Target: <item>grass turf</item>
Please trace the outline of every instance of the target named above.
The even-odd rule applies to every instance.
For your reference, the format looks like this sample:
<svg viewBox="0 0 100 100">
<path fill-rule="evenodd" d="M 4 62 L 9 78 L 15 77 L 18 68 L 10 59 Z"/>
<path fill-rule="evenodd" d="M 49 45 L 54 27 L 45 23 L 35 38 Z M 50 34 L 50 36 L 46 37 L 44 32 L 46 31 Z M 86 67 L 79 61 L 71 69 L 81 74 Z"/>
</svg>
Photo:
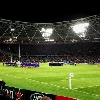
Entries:
<svg viewBox="0 0 100 100">
<path fill-rule="evenodd" d="M 80 100 L 100 100 L 100 67 L 99 67 L 96 65 L 80 64 L 76 66 L 72 65 L 65 65 L 61 67 L 59 66 L 50 67 L 48 64 L 49 63 L 41 63 L 39 68 L 32 68 L 34 69 L 28 68 L 19 68 L 3 66 L 2 62 L 0 65 L 0 79 L 1 77 L 4 81 L 5 80 L 7 86 L 11 86 L 23 89 L 25 89 L 42 92 L 53 94 L 66 96 L 69 97 L 77 98 Z M 69 73 L 74 73 L 74 75 L 72 78 L 72 88 L 70 91 L 69 86 Z"/>
</svg>

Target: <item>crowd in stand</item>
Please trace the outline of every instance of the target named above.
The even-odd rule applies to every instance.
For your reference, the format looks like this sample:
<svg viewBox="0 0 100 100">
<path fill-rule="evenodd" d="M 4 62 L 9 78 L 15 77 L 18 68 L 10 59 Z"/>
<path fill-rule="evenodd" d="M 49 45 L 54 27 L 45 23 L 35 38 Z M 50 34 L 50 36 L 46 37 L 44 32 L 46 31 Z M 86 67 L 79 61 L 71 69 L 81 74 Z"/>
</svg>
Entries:
<svg viewBox="0 0 100 100">
<path fill-rule="evenodd" d="M 71 61 L 81 63 L 85 63 L 94 62 L 99 63 L 100 61 L 100 43 L 98 42 L 88 42 L 86 43 L 78 43 L 62 44 L 20 44 L 20 51 L 19 48 L 19 44 L 0 44 L 0 61 L 10 61 L 10 57 L 12 56 L 14 61 L 15 60 L 19 60 L 18 56 L 19 54 L 19 50 L 20 52 L 21 58 L 21 62 L 43 62 L 54 61 L 61 62 L 61 61 L 65 62 L 69 62 Z"/>
</svg>

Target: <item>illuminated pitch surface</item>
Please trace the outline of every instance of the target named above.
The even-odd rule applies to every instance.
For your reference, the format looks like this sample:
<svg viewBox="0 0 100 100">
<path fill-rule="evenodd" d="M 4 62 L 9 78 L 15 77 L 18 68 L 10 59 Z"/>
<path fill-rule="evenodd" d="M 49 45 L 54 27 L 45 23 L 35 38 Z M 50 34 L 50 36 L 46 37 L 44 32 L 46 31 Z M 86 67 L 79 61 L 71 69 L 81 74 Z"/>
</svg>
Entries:
<svg viewBox="0 0 100 100">
<path fill-rule="evenodd" d="M 75 65 L 65 65 L 61 67 L 60 66 L 58 67 L 56 66 L 52 67 L 48 66 L 48 63 L 43 64 L 45 63 L 40 64 L 40 68 L 36 68 L 32 69 L 28 68 L 22 68 L 6 67 L 2 66 L 2 62 L 0 65 L 0 78 L 4 79 L 7 84 L 7 85 L 20 88 L 25 89 L 33 90 L 47 93 L 56 94 L 65 96 L 77 98 L 80 100 L 99 100 L 100 98 L 100 68 L 96 65 L 90 65 L 82 64 L 74 66 Z M 69 83 L 68 79 L 69 77 L 69 73 L 74 73 L 74 75 L 72 78 L 72 90 L 68 89 L 69 87 Z"/>
</svg>

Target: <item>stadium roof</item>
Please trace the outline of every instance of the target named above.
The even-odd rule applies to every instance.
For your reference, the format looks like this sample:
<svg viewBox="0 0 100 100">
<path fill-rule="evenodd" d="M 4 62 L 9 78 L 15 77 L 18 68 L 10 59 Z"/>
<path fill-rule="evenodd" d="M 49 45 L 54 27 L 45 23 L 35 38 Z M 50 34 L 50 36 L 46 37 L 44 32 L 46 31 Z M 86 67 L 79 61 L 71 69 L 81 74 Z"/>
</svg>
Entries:
<svg viewBox="0 0 100 100">
<path fill-rule="evenodd" d="M 96 41 L 100 41 L 100 14 L 96 15 L 95 15 L 82 18 L 74 20 L 64 21 L 62 20 L 61 22 L 45 23 L 34 23 L 18 21 L 14 21 L 0 18 L 0 42 L 3 43 L 70 43 L 83 41 L 84 42 L 91 41 L 95 42 Z M 81 38 L 72 30 L 71 26 L 75 25 L 77 23 L 89 23 L 89 27 L 87 29 L 86 34 L 84 38 L 83 37 Z M 53 32 L 49 38 L 49 40 L 55 40 L 53 41 L 45 41 L 45 39 L 42 35 L 41 30 L 43 28 L 52 28 L 53 30 Z"/>
</svg>

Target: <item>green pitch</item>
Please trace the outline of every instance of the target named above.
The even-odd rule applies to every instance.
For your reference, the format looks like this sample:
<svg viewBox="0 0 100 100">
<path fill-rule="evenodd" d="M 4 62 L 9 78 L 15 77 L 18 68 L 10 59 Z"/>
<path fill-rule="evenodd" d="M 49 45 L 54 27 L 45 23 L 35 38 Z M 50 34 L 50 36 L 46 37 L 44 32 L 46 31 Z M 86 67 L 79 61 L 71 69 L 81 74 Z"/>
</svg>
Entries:
<svg viewBox="0 0 100 100">
<path fill-rule="evenodd" d="M 77 98 L 80 100 L 100 100 L 100 67 L 99 67 L 96 65 L 80 64 L 76 66 L 72 65 L 65 65 L 61 67 L 59 66 L 60 67 L 54 66 L 56 67 L 51 67 L 47 64 L 49 63 L 41 63 L 39 68 L 32 68 L 34 69 L 28 68 L 23 68 L 7 67 L 2 65 L 4 64 L 0 63 L 0 78 L 2 78 L 7 83 L 6 85 L 15 87 L 25 89 L 42 92 L 53 94 L 66 96 L 69 97 Z M 74 75 L 72 78 L 72 88 L 70 91 L 69 86 L 69 75 L 70 73 L 74 73 Z"/>
</svg>

